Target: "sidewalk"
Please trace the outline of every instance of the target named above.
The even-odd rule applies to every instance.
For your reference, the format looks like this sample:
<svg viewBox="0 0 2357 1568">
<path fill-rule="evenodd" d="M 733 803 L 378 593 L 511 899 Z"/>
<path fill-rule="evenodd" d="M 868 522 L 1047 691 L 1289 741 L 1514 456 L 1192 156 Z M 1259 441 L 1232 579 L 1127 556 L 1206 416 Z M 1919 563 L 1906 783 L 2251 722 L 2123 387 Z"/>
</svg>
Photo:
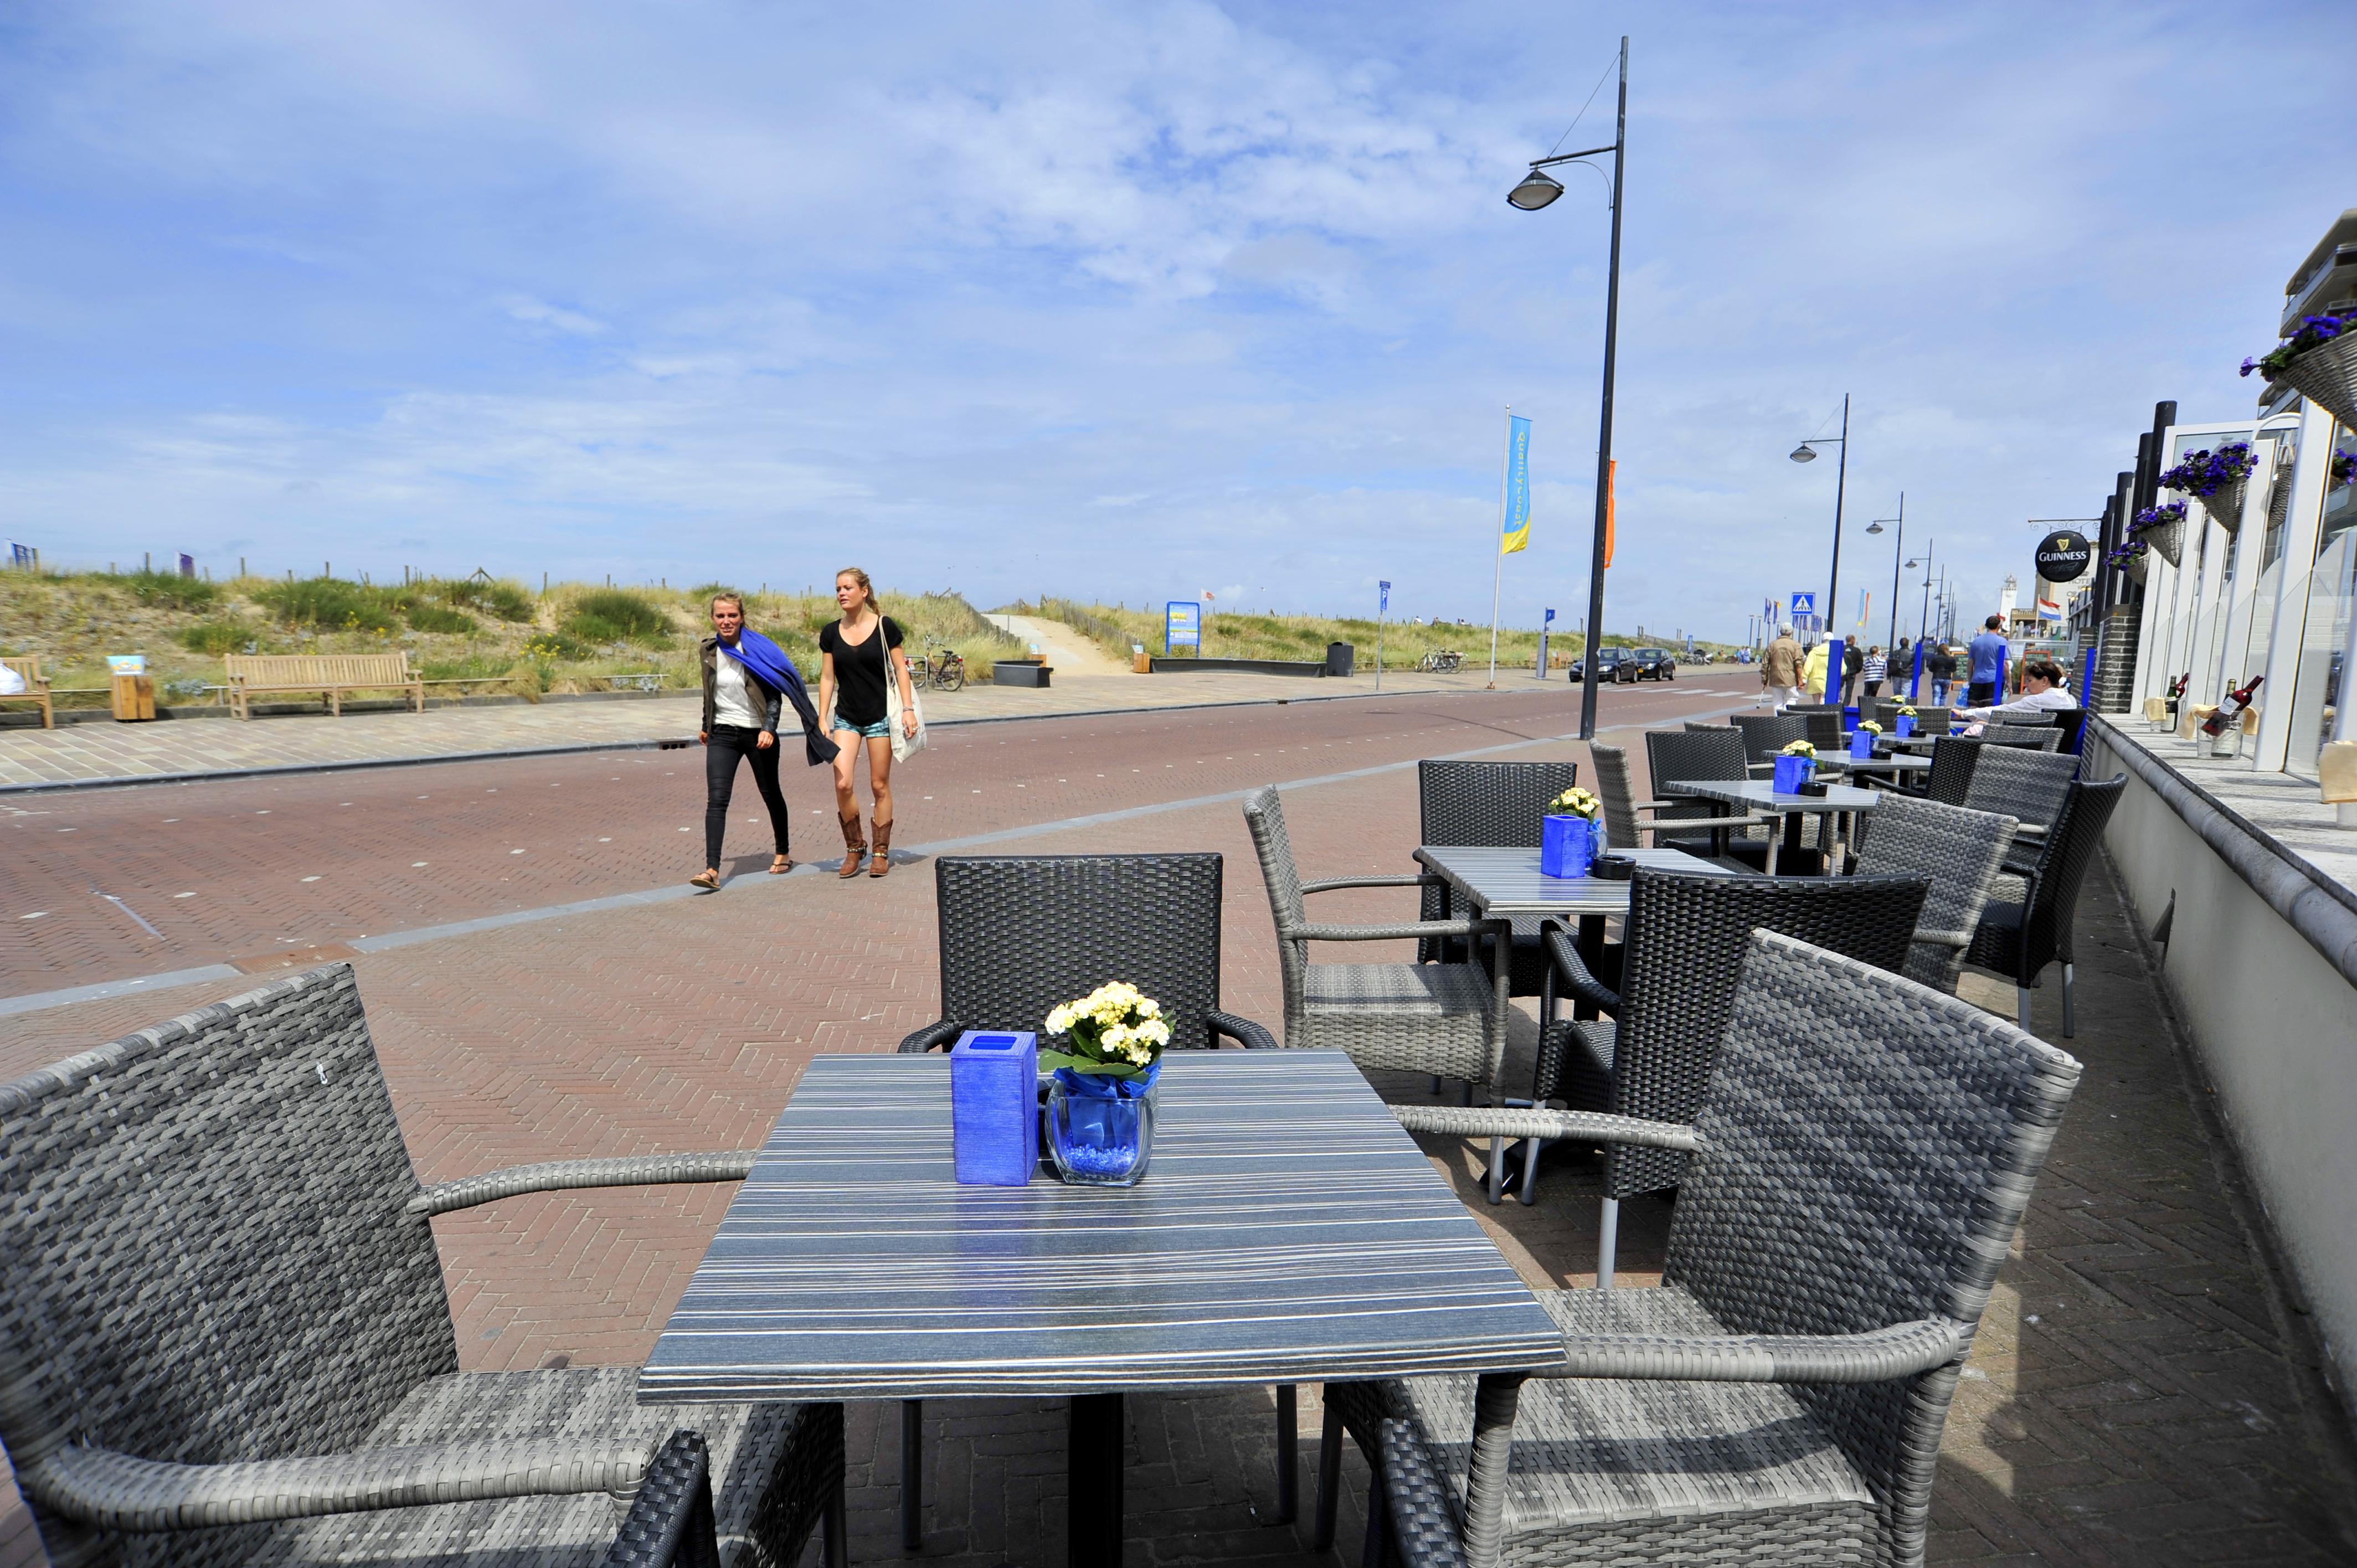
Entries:
<svg viewBox="0 0 2357 1568">
<path fill-rule="evenodd" d="M 697 697 L 682 696 L 354 714 L 72 725 L 0 731 L 0 789 L 102 779 L 124 779 L 516 753 L 559 747 L 600 747 L 694 736 L 701 714 Z M 1306 679 L 1243 674 L 1062 676 L 1048 690 L 974 685 L 957 693 L 927 692 L 920 696 L 929 725 L 1080 714 L 1358 697 L 1376 694 L 1373 678 Z M 1443 676 L 1385 672 L 1383 695 L 1478 692 L 1487 684 L 1487 671 Z M 1533 689 L 1539 683 L 1520 670 L 1499 672 L 1500 690 Z M 1555 687 L 1570 698 L 1573 689 L 1558 679 Z"/>
</svg>

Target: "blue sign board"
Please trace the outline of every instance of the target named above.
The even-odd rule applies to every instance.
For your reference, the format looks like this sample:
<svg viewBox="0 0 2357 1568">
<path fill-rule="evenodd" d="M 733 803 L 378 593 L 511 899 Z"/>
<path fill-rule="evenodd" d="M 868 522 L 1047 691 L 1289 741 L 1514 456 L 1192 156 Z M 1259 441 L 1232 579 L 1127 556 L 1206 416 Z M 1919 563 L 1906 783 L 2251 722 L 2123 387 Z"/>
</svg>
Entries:
<svg viewBox="0 0 2357 1568">
<path fill-rule="evenodd" d="M 1180 646 L 1200 649 L 1200 611 L 1199 604 L 1191 601 L 1168 601 L 1166 607 L 1166 653 Z"/>
<path fill-rule="evenodd" d="M 1791 613 L 1796 618 L 1814 616 L 1814 596 L 1813 592 L 1797 592 L 1791 596 Z"/>
<path fill-rule="evenodd" d="M 1546 608 L 1544 613 L 1544 624 L 1551 624 L 1555 618 L 1556 611 L 1552 608 Z"/>
<path fill-rule="evenodd" d="M 1392 585 L 1389 580 L 1379 580 L 1379 612 L 1387 611 L 1389 592 Z"/>
</svg>

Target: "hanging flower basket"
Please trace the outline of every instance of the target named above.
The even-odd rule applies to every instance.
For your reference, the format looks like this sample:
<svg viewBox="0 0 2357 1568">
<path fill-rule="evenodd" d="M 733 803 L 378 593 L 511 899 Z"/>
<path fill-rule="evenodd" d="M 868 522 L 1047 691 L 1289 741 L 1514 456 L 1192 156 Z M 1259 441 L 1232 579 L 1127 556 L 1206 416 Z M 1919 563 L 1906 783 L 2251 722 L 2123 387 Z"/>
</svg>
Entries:
<svg viewBox="0 0 2357 1568">
<path fill-rule="evenodd" d="M 2194 451 L 2159 476 L 2158 486 L 2199 498 L 2212 519 L 2231 534 L 2238 531 L 2249 480 L 2257 462 L 2249 442 L 2224 443 L 2213 452 L 2206 449 Z"/>
<path fill-rule="evenodd" d="M 2276 349 L 2262 358 L 2245 360 L 2241 371 L 2245 376 L 2258 370 L 2272 382 L 2285 382 L 2344 424 L 2357 424 L 2357 317 L 2310 316 L 2303 318 L 2300 328 Z"/>
<path fill-rule="evenodd" d="M 2132 537 L 2121 546 L 2106 555 L 2107 562 L 2119 568 L 2133 583 L 2143 584 L 2147 579 L 2148 568 L 2148 551 L 2142 540 Z"/>
<path fill-rule="evenodd" d="M 2173 502 L 2166 505 L 2148 508 L 2136 514 L 2131 531 L 2136 540 L 2150 547 L 2173 567 L 2180 564 L 2187 506 L 2182 502 Z"/>
</svg>

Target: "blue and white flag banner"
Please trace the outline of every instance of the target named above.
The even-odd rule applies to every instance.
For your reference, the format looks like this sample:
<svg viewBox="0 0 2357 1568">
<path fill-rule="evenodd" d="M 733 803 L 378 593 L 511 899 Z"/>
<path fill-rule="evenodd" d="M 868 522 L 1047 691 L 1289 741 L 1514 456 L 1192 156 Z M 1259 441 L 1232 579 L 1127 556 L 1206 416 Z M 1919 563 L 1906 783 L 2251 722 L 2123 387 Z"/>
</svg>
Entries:
<svg viewBox="0 0 2357 1568">
<path fill-rule="evenodd" d="M 1529 418 L 1509 415 L 1508 442 L 1501 553 L 1522 552 L 1528 544 L 1531 520 L 1528 469 Z"/>
</svg>

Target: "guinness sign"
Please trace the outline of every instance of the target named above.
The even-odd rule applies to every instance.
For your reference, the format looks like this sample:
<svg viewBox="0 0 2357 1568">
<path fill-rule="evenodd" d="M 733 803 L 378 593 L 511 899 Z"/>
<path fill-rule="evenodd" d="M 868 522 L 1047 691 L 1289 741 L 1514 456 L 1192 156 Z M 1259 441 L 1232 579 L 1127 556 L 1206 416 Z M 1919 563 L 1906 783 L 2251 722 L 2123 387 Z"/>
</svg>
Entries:
<svg viewBox="0 0 2357 1568">
<path fill-rule="evenodd" d="M 2093 562 L 2093 549 L 2085 536 L 2072 530 L 2061 530 L 2047 536 L 2037 549 L 2035 560 L 2038 576 L 2057 585 L 2073 583 L 2087 575 Z"/>
</svg>

